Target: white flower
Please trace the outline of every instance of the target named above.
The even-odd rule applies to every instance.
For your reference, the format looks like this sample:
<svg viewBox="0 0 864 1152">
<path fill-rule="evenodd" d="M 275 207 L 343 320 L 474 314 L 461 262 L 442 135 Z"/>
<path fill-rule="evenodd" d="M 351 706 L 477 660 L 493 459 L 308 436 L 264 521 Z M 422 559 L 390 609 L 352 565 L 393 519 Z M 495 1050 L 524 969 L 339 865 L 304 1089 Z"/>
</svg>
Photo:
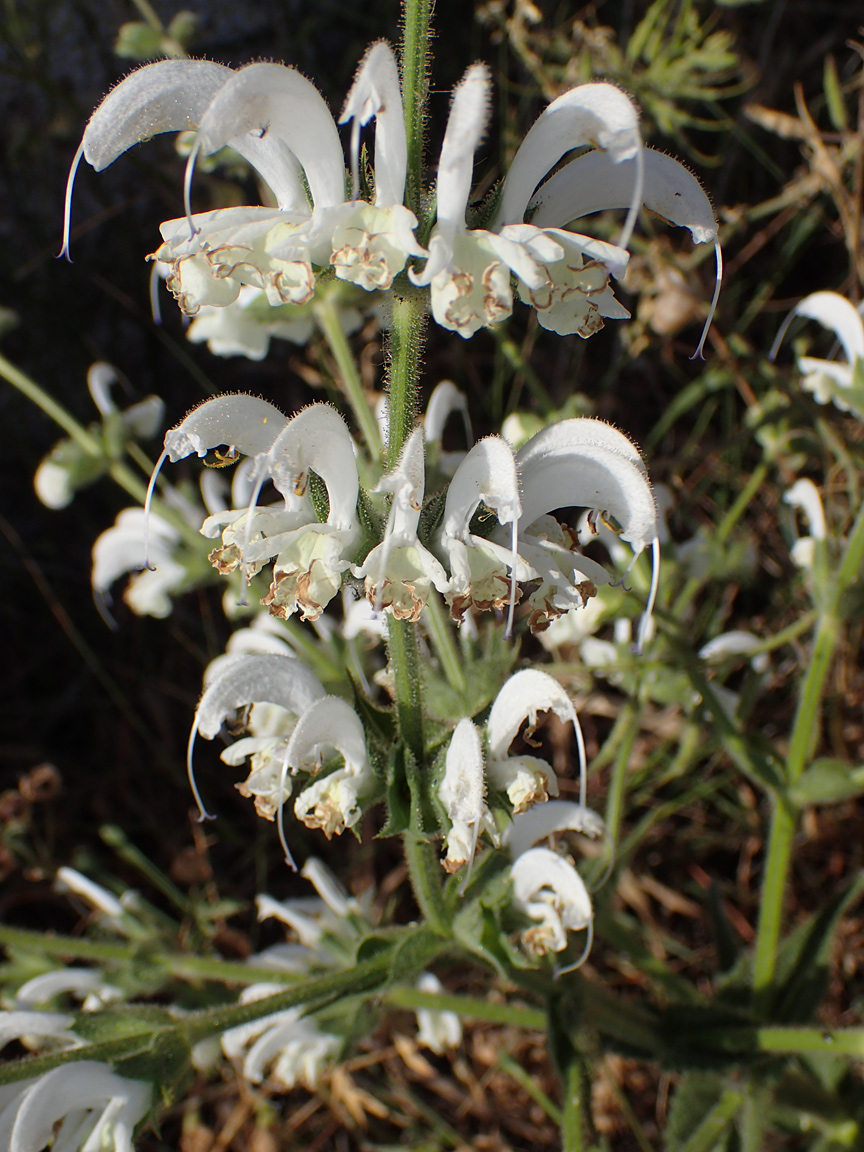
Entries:
<svg viewBox="0 0 864 1152">
<path fill-rule="evenodd" d="M 813 394 L 820 405 L 831 401 L 842 411 L 860 411 L 860 404 L 851 404 L 844 396 L 856 382 L 856 372 L 860 381 L 861 365 L 864 360 L 864 322 L 858 310 L 841 295 L 828 291 L 820 291 L 803 298 L 790 313 L 782 325 L 769 355 L 773 359 L 792 320 L 798 315 L 815 320 L 835 334 L 841 345 L 846 358 L 845 362 L 803 356 L 798 358 L 797 366 L 803 377 L 802 387 Z"/>
<path fill-rule="evenodd" d="M 334 963 L 334 957 L 322 950 L 339 938 L 344 939 L 353 960 L 358 931 L 365 931 L 369 925 L 368 899 L 363 898 L 359 900 L 349 895 L 329 869 L 317 858 L 309 857 L 301 870 L 301 875 L 312 883 L 319 898 L 298 897 L 280 902 L 267 895 L 256 896 L 257 915 L 259 922 L 272 917 L 292 928 L 309 957 L 320 963 Z"/>
<path fill-rule="evenodd" d="M 806 570 L 813 570 L 815 550 L 818 543 L 825 540 L 827 532 L 823 505 L 818 490 L 812 481 L 806 478 L 800 478 L 784 493 L 783 502 L 801 510 L 808 524 L 810 531 L 809 535 L 799 536 L 791 550 L 791 557 L 796 566 Z"/>
<path fill-rule="evenodd" d="M 233 304 L 244 284 L 263 290 L 271 304 L 305 304 L 315 292 L 314 268 L 331 264 L 337 276 L 369 290 L 387 289 L 410 255 L 424 255 L 414 237 L 417 220 L 402 204 L 407 163 L 407 148 L 396 62 L 388 44 L 373 43 L 360 65 L 341 119 L 354 121 L 352 168 L 357 180 L 360 126 L 376 117 L 375 204 L 346 198 L 343 156 L 337 127 L 319 91 L 295 69 L 272 63 L 254 63 L 237 71 L 201 60 L 163 61 L 140 68 L 117 86 L 93 113 L 72 168 L 68 185 L 64 251 L 68 251 L 68 221 L 74 172 L 82 155 L 99 171 L 132 145 L 159 132 L 198 128 L 198 135 L 186 171 L 187 216 L 162 224 L 163 243 L 153 258 L 171 266 L 168 283 L 184 311 L 193 316 L 204 306 L 224 307 Z M 187 202 L 196 155 L 210 155 L 228 144 L 246 158 L 273 192 L 278 206 L 225 208 L 192 216 Z"/>
<path fill-rule="evenodd" d="M 448 476 L 452 476 L 472 445 L 473 437 L 466 395 L 449 380 L 442 380 L 436 385 L 429 399 L 423 421 L 424 434 L 427 447 L 427 457 L 431 456 L 434 463 L 441 472 Z M 444 452 L 442 445 L 444 430 L 451 416 L 456 412 L 461 413 L 467 447 L 465 451 Z"/>
<path fill-rule="evenodd" d="M 530 727 L 525 737 L 529 738 L 536 725 L 538 711 L 552 710 L 562 723 L 571 722 L 576 735 L 579 757 L 581 803 L 585 802 L 586 770 L 584 742 L 578 718 L 572 703 L 560 684 L 546 673 L 535 669 L 524 669 L 511 676 L 501 688 L 492 706 L 486 728 L 489 761 L 488 766 L 489 778 L 496 787 L 506 792 L 515 813 L 520 813 L 558 793 L 558 783 L 552 767 L 537 757 L 526 755 L 511 758 L 507 753 L 523 722 L 527 720 Z"/>
<path fill-rule="evenodd" d="M 132 1152 L 132 1137 L 136 1124 L 148 1114 L 153 1092 L 150 1084 L 116 1075 L 107 1064 L 85 1060 L 55 1068 L 37 1079 L 23 1081 L 9 1087 L 0 1098 L 0 1147 L 11 1152 L 40 1152 L 48 1147 L 66 1152 L 80 1148 L 82 1152 L 111 1147 L 117 1152 Z"/>
<path fill-rule="evenodd" d="M 465 882 L 470 874 L 470 865 L 473 861 L 479 833 L 482 825 L 494 836 L 495 830 L 491 815 L 485 803 L 485 787 L 483 758 L 479 732 L 469 718 L 462 718 L 455 728 L 446 754 L 444 775 L 439 790 L 439 798 L 445 807 L 451 827 L 446 839 L 447 851 L 442 865 L 448 873 L 455 873 L 467 863 L 469 867 Z"/>
<path fill-rule="evenodd" d="M 362 565 L 353 568 L 354 575 L 365 580 L 366 593 L 376 610 L 387 609 L 398 619 L 417 620 L 428 599 L 432 585 L 442 593 L 448 588 L 447 575 L 441 563 L 420 543 L 417 534 L 425 487 L 424 456 L 424 436 L 422 428 L 417 428 L 406 441 L 396 468 L 382 478 L 375 491 L 392 493 L 392 502 L 383 541 L 370 551 Z"/>
<path fill-rule="evenodd" d="M 320 1031 L 314 1021 L 305 1015 L 302 1006 L 279 1011 L 225 1032 L 221 1041 L 223 1051 L 229 1059 L 242 1062 L 243 1075 L 253 1084 L 262 1083 L 270 1070 L 269 1078 L 276 1085 L 289 1090 L 298 1083 L 313 1088 L 342 1043 L 337 1036 Z M 241 993 L 239 1003 L 247 1004 L 284 990 L 284 984 L 253 984 Z"/>
<path fill-rule="evenodd" d="M 640 650 L 647 636 L 659 579 L 659 542 L 657 513 L 650 481 L 638 450 L 625 435 L 606 423 L 589 417 L 562 421 L 541 430 L 518 451 L 516 458 L 522 489 L 522 510 L 518 525 L 520 557 L 533 569 L 531 576 L 542 581 L 530 598 L 532 630 L 542 630 L 550 620 L 575 607 L 582 606 L 596 591 L 596 584 L 610 582 L 603 567 L 575 550 L 579 539 L 547 513 L 559 508 L 582 507 L 589 509 L 593 521 L 612 514 L 619 523 L 621 539 L 629 543 L 636 558 L 647 545 L 651 544 L 653 565 L 651 586 L 636 645 Z"/>
<path fill-rule="evenodd" d="M 85 1011 L 92 1011 L 108 1003 L 122 998 L 123 993 L 120 989 L 106 982 L 103 973 L 96 969 L 70 967 L 47 972 L 26 982 L 16 991 L 16 1005 L 22 1008 L 31 1007 L 46 1003 L 59 994 L 71 993 L 81 1000 Z"/>
<path fill-rule="evenodd" d="M 292 418 L 258 463 L 258 482 L 251 504 L 255 502 L 260 485 L 268 475 L 285 499 L 286 524 L 271 532 L 262 519 L 261 535 L 251 536 L 259 517 L 267 517 L 267 510 L 247 513 L 246 540 L 238 545 L 240 519 L 234 521 L 232 544 L 239 554 L 236 562 L 250 569 L 275 556 L 271 589 L 263 601 L 273 615 L 286 619 L 299 610 L 304 620 L 316 620 L 341 586 L 342 575 L 349 566 L 348 556 L 360 534 L 356 511 L 359 484 L 353 442 L 344 420 L 333 408 L 321 403 L 308 406 Z M 311 471 L 325 483 L 328 500 L 327 521 L 319 522 L 307 493 Z"/>
<path fill-rule="evenodd" d="M 127 508 L 118 513 L 114 526 L 99 535 L 93 545 L 91 579 L 93 591 L 97 604 L 110 602 L 108 593 L 112 584 L 123 574 L 133 573 L 123 593 L 123 599 L 137 615 L 148 615 L 158 618 L 167 618 L 173 609 L 172 596 L 183 590 L 187 580 L 187 569 L 173 557 L 181 539 L 178 530 L 162 517 L 139 508 Z M 146 546 L 150 567 L 143 567 Z"/>
<path fill-rule="evenodd" d="M 603 820 L 582 802 L 552 800 L 534 806 L 522 813 L 516 815 L 502 837 L 502 842 L 515 860 L 540 841 L 547 840 L 555 834 L 564 831 L 574 831 L 593 840 L 607 834 Z"/>
<path fill-rule="evenodd" d="M 560 231 L 563 225 L 598 211 L 617 208 L 631 209 L 620 243 L 624 246 L 640 203 L 671 224 L 689 229 L 694 243 L 714 243 L 716 268 L 715 289 L 695 356 L 700 357 L 718 299 L 722 275 L 722 254 L 717 239 L 717 226 L 709 200 L 697 180 L 681 163 L 659 152 L 644 148 L 631 157 L 623 156 L 619 150 L 596 148 L 567 162 L 532 194 L 529 178 L 517 194 L 515 183 L 510 203 L 503 197 L 499 217 L 503 222 L 522 220 L 528 192 L 532 224 L 568 248 L 568 233 Z M 571 331 L 569 314 L 574 305 L 574 295 L 565 268 L 551 270 L 551 287 L 527 294 L 520 284 L 520 296 L 528 295 L 537 308 L 540 324 L 557 332 Z M 617 303 L 618 313 L 601 311 L 601 315 L 622 317 L 626 312 Z M 607 262 L 614 276 L 618 275 L 610 258 Z M 510 234 L 505 226 L 501 234 Z M 576 297 L 576 305 L 585 307 Z M 585 276 L 585 266 L 578 275 Z"/>
<path fill-rule="evenodd" d="M 62 893 L 70 892 L 82 898 L 102 915 L 113 926 L 119 925 L 126 914 L 122 903 L 112 894 L 73 868 L 62 866 L 57 871 L 55 878 L 55 889 Z"/>
<path fill-rule="evenodd" d="M 462 1028 L 459 1016 L 452 1011 L 420 1008 L 416 1012 L 418 1027 L 417 1043 L 421 1046 L 427 1047 L 440 1056 L 449 1048 L 456 1048 L 462 1041 Z M 434 974 L 426 972 L 418 978 L 416 986 L 419 990 L 434 993 L 443 993 L 445 988 Z"/>
<path fill-rule="evenodd" d="M 513 888 L 513 906 L 536 923 L 522 933 L 522 939 L 527 949 L 535 955 L 542 956 L 550 951 L 559 952 L 567 947 L 567 931 L 589 930 L 589 944 L 593 920 L 591 901 L 584 883 L 572 864 L 547 848 L 530 848 L 514 861 L 510 871 Z"/>
<path fill-rule="evenodd" d="M 245 284 L 232 304 L 221 307 L 206 305 L 201 307 L 187 330 L 187 338 L 194 343 L 206 342 L 211 352 L 224 357 L 241 355 L 253 361 L 263 360 L 268 353 L 271 338 L 280 338 L 298 344 L 306 344 L 314 329 L 314 321 L 311 315 L 302 315 L 295 319 L 277 319 L 262 314 L 260 304 L 264 302 L 269 312 L 270 308 L 263 290 Z"/>
<path fill-rule="evenodd" d="M 63 1013 L 25 1009 L 10 1011 L 0 1011 L 0 1050 L 13 1040 L 18 1040 L 28 1048 L 37 1049 L 47 1045 L 60 1049 L 77 1048 L 83 1043 L 71 1029 L 74 1023 L 74 1017 Z"/>
<path fill-rule="evenodd" d="M 509 445 L 499 437 L 491 436 L 474 445 L 459 465 L 448 488 L 438 543 L 441 552 L 446 556 L 451 575 L 446 598 L 454 618 L 461 620 L 470 607 L 485 610 L 502 608 L 509 601 L 508 633 L 511 627 L 516 595 L 515 580 L 529 578 L 532 572 L 517 556 L 517 524 L 522 511 L 515 458 Z M 495 514 L 500 525 L 510 527 L 510 548 L 470 532 L 471 520 L 482 501 Z"/>
<path fill-rule="evenodd" d="M 750 655 L 762 645 L 763 641 L 752 633 L 741 630 L 734 630 L 720 634 L 701 647 L 698 653 L 699 657 L 709 663 L 717 663 L 738 655 Z M 757 652 L 752 658 L 751 663 L 754 671 L 761 673 L 766 671 L 770 663 L 770 658 L 766 652 Z"/>
<path fill-rule="evenodd" d="M 430 257 L 421 275 L 409 274 L 416 284 L 430 284 L 433 315 L 438 323 L 469 338 L 480 327 L 498 324 L 512 312 L 511 272 L 518 277 L 521 296 L 536 304 L 541 322 L 557 330 L 588 335 L 602 326 L 602 315 L 627 316 L 608 289 L 609 275 L 623 273 L 628 253 L 609 244 L 558 230 L 547 232 L 521 222 L 530 197 L 539 182 L 568 150 L 589 144 L 610 150 L 617 160 L 642 154 L 636 112 L 628 98 L 611 84 L 584 85 L 560 96 L 537 120 L 518 151 L 501 191 L 501 207 L 494 230 L 468 229 L 465 218 L 471 186 L 474 153 L 485 131 L 490 83 L 485 65 L 472 65 L 455 90 L 438 169 L 436 189 L 437 222 L 430 241 Z M 554 325 L 547 320 L 554 312 Z"/>
<path fill-rule="evenodd" d="M 66 438 L 56 443 L 39 465 L 34 476 L 34 487 L 41 502 L 50 508 L 58 510 L 69 505 L 76 491 L 93 482 L 106 471 L 110 463 L 109 452 L 114 452 L 128 441 L 153 438 L 161 425 L 164 415 L 164 404 L 159 397 L 152 395 L 122 411 L 116 406 L 109 391 L 118 378 L 117 370 L 106 362 L 95 362 L 89 369 L 87 375 L 88 389 L 101 418 L 101 424 L 92 424 L 89 429 L 96 437 L 104 440 L 106 451 L 95 456 L 73 439 Z"/>
<path fill-rule="evenodd" d="M 353 709 L 341 698 L 328 696 L 310 705 L 302 715 L 291 737 L 286 753 L 286 764 L 293 770 L 318 771 L 325 752 L 334 751 L 344 759 L 344 766 L 309 785 L 299 794 L 295 803 L 295 815 L 310 828 L 321 828 L 328 839 L 357 823 L 362 813 L 360 802 L 374 789 L 375 779 L 367 755 L 363 726 Z M 290 857 L 283 835 L 283 846 Z"/>
<path fill-rule="evenodd" d="M 275 733 L 250 737 L 231 746 L 222 757 L 228 764 L 239 764 L 247 755 L 252 757 L 250 776 L 239 789 L 243 795 L 254 797 L 256 810 L 270 820 L 291 792 L 285 769 L 285 758 L 290 730 L 286 722 L 290 714 L 298 718 L 311 703 L 325 696 L 324 688 L 313 674 L 295 658 L 276 654 L 236 654 L 220 661 L 198 704 L 189 737 L 187 752 L 187 769 L 191 787 L 202 818 L 207 815 L 195 781 L 193 762 L 194 743 L 199 732 L 205 739 L 213 740 L 229 713 L 252 704 L 271 704 L 282 710 Z"/>
</svg>

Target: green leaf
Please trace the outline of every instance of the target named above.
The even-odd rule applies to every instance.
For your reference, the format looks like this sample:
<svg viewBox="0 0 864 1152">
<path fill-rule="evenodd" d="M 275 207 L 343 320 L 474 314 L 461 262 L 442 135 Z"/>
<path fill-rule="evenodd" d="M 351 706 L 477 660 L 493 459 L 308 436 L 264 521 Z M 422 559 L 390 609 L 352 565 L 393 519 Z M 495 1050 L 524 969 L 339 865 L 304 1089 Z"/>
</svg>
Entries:
<svg viewBox="0 0 864 1152">
<path fill-rule="evenodd" d="M 702 1072 L 688 1072 L 683 1075 L 677 1089 L 673 1094 L 669 1110 L 665 1146 L 665 1152 L 681 1152 L 723 1095 L 725 1084 L 724 1078 L 714 1073 Z"/>
<path fill-rule="evenodd" d="M 802 774 L 789 791 L 790 800 L 800 807 L 814 805 L 838 803 L 864 794 L 864 766 L 852 767 L 842 760 L 831 758 L 822 758 L 813 762 Z"/>
<path fill-rule="evenodd" d="M 163 45 L 164 33 L 143 22 L 128 22 L 120 26 L 114 46 L 114 53 L 119 57 L 141 61 L 158 59 L 164 56 Z"/>
<path fill-rule="evenodd" d="M 708 904 L 716 943 L 718 967 L 721 972 L 728 972 L 734 967 L 740 951 L 738 937 L 727 917 L 723 905 L 722 895 L 716 882 L 712 882 L 708 895 Z"/>
<path fill-rule="evenodd" d="M 772 1021 L 778 1023 L 800 1023 L 808 1021 L 824 995 L 827 986 L 833 936 L 838 923 L 847 910 L 864 892 L 864 872 L 855 877 L 846 889 L 827 902 L 821 910 L 796 929 L 783 941 L 779 950 L 776 971 L 776 987 L 771 1012 Z"/>
<path fill-rule="evenodd" d="M 828 112 L 833 126 L 839 132 L 844 132 L 848 130 L 848 118 L 845 100 L 834 57 L 829 54 L 824 58 L 823 73 L 823 84 Z"/>
</svg>

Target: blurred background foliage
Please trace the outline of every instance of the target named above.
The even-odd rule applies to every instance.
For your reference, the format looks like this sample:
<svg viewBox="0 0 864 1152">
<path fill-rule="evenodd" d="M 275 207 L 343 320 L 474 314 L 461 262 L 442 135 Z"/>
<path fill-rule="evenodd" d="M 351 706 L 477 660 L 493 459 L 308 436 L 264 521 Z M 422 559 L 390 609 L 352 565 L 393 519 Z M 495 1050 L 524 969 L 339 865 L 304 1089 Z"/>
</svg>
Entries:
<svg viewBox="0 0 864 1152">
<path fill-rule="evenodd" d="M 782 494 L 800 472 L 823 482 L 828 520 L 842 527 L 860 500 L 862 474 L 850 455 L 861 442 L 860 421 L 818 408 L 792 382 L 789 354 L 772 365 L 766 356 L 784 313 L 806 292 L 829 287 L 859 302 L 862 283 L 862 39 L 859 5 L 788 0 L 719 4 L 704 0 L 616 0 L 584 6 L 552 0 L 484 0 L 475 6 L 438 4 L 428 155 L 436 156 L 452 86 L 474 58 L 489 61 L 497 84 L 492 128 L 476 165 L 482 193 L 501 174 L 521 135 L 544 103 L 575 83 L 602 77 L 633 93 L 642 108 L 646 141 L 687 161 L 709 192 L 720 220 L 727 275 L 704 363 L 689 361 L 711 292 L 712 262 L 683 235 L 643 219 L 628 274 L 634 319 L 587 342 L 545 334 L 523 309 L 501 330 L 465 342 L 433 329 L 426 353 L 428 387 L 449 376 L 469 394 L 475 434 L 490 432 L 514 409 L 591 411 L 625 429 L 644 447 L 653 479 L 671 490 L 671 546 L 663 603 L 671 618 L 692 608 L 693 643 L 737 626 L 767 637 L 792 628 L 808 609 L 806 590 L 788 555 L 795 522 Z M 66 174 L 87 117 L 132 59 L 187 52 L 236 65 L 267 57 L 299 66 L 337 110 L 366 44 L 379 36 L 397 39 L 396 1 L 274 0 L 128 3 L 123 0 L 5 0 L 0 25 L 0 228 L 2 350 L 87 425 L 95 417 L 84 380 L 90 363 L 106 359 L 121 372 L 123 406 L 154 392 L 165 399 L 169 426 L 208 393 L 247 390 L 288 408 L 326 396 L 335 369 L 323 344 L 276 344 L 267 361 L 220 360 L 185 342 L 179 313 L 167 304 L 161 326 L 149 314 L 149 268 L 141 258 L 157 246 L 159 221 L 177 215 L 183 162 L 167 137 L 135 150 L 102 174 L 82 170 L 75 193 L 71 265 L 57 260 Z M 204 664 L 223 649 L 227 627 L 212 588 L 182 599 L 167 622 L 139 619 L 118 604 L 119 630 L 110 632 L 91 602 L 90 547 L 127 499 L 104 482 L 87 490 L 67 513 L 45 510 L 33 494 L 32 473 L 59 433 L 36 408 L 5 386 L 0 389 L 0 635 L 3 647 L 0 824 L 0 916 L 26 927 L 71 930 L 76 922 L 48 883 L 59 862 L 143 884 L 134 856 L 107 845 L 98 830 L 116 824 L 156 867 L 193 889 L 217 881 L 221 896 L 244 901 L 269 886 L 292 889 L 268 832 L 233 796 L 230 780 L 215 785 L 221 818 L 206 840 L 191 825 L 182 754 Z M 553 669 L 579 692 L 590 756 L 603 749 L 591 786 L 602 797 L 624 764 L 619 882 L 599 920 L 595 965 L 611 987 L 662 993 L 668 973 L 706 987 L 717 974 L 718 936 L 730 930 L 734 947 L 720 964 L 731 982 L 737 948 L 752 942 L 765 823 L 762 800 L 715 733 L 706 738 L 701 713 L 682 707 L 693 686 L 684 673 L 653 686 L 631 667 L 603 679 L 562 649 Z M 657 1127 L 669 1122 L 672 1147 L 696 1148 L 684 1093 L 671 1119 L 665 1112 L 669 1073 L 608 1054 L 599 1062 L 594 1107 L 614 1148 L 655 1147 Z M 863 865 L 864 811 L 858 799 L 809 810 L 797 849 L 792 922 L 815 910 Z M 793 635 L 756 691 L 746 665 L 725 671 L 720 681 L 738 692 L 755 747 L 789 732 L 802 655 Z M 823 754 L 864 764 L 860 613 L 853 620 L 827 695 Z M 859 1017 L 864 922 L 852 909 L 841 923 L 822 1020 L 837 1026 Z M 359 887 L 388 878 L 388 853 L 350 844 L 352 879 Z M 372 325 L 355 338 L 365 385 L 381 385 L 382 340 Z M 242 955 L 258 942 L 248 916 L 223 923 L 216 944 L 226 954 Z M 234 203 L 238 186 L 217 169 L 195 182 L 202 203 Z M 708 1073 L 687 1088 L 695 1114 L 723 1103 Z M 823 1069 L 824 1092 L 840 1101 L 849 1086 Z M 509 1053 L 542 1074 L 543 1054 L 516 1047 Z"/>
</svg>

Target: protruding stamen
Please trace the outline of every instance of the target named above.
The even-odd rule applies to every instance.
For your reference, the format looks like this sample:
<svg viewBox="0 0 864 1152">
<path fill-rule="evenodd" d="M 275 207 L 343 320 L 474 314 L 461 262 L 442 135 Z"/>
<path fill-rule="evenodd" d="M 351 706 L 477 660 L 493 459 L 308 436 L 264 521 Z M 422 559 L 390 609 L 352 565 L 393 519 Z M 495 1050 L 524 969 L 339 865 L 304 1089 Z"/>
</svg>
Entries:
<svg viewBox="0 0 864 1152">
<path fill-rule="evenodd" d="M 196 783 L 193 762 L 194 745 L 198 730 L 198 718 L 196 714 L 190 733 L 187 748 L 187 774 L 194 798 L 199 811 L 198 821 L 202 822 L 209 819 L 216 819 L 213 815 L 209 814 L 205 808 Z"/>
<path fill-rule="evenodd" d="M 149 529 L 152 500 L 158 475 L 164 462 L 168 456 L 168 449 L 166 448 L 160 454 L 155 465 L 149 481 L 144 504 L 144 568 L 155 572 L 155 566 L 151 566 L 149 560 Z"/>
<path fill-rule="evenodd" d="M 161 325 L 162 321 L 158 287 L 161 278 L 158 271 L 158 265 L 155 261 L 151 270 L 149 290 L 151 309 L 151 313 L 153 320 L 156 325 Z"/>
<path fill-rule="evenodd" d="M 644 172 L 644 162 L 643 151 L 641 144 L 636 154 L 635 176 L 632 199 L 619 241 L 619 247 L 626 248 L 630 239 L 643 202 Z"/>
<path fill-rule="evenodd" d="M 645 610 L 641 617 L 634 651 L 636 655 L 641 655 L 645 644 L 648 639 L 648 631 L 651 626 L 659 584 L 660 554 L 660 544 L 659 537 L 655 536 L 652 542 L 652 574 L 648 600 Z"/>
<path fill-rule="evenodd" d="M 289 744 L 286 744 L 285 754 L 280 774 L 279 793 L 277 812 L 277 827 L 280 843 L 283 849 L 286 864 L 290 867 L 292 871 L 297 872 L 297 867 L 287 843 L 284 830 L 284 792 L 289 768 L 288 757 Z"/>
<path fill-rule="evenodd" d="M 704 359 L 704 346 L 715 314 L 721 288 L 723 267 L 722 262 L 722 252 L 719 242 L 714 242 L 716 271 L 715 278 L 715 286 L 708 315 L 705 322 L 696 351 L 689 359 Z M 791 317 L 791 314 L 787 319 L 770 354 L 769 358 L 773 360 L 774 356 Z"/>
<path fill-rule="evenodd" d="M 785 337 L 787 331 L 791 323 L 798 313 L 794 309 L 788 313 L 773 343 L 768 356 L 769 360 L 773 362 Z"/>
<path fill-rule="evenodd" d="M 359 117 L 353 116 L 352 123 L 350 153 L 351 175 L 351 204 L 355 203 L 359 196 L 359 164 L 360 130 L 361 126 Z"/>
<path fill-rule="evenodd" d="M 67 180 L 64 207 L 63 242 L 57 258 L 64 258 L 71 264 L 70 245 L 71 208 L 74 184 L 77 170 L 84 153 L 84 144 L 83 139 L 75 154 Z"/>
<path fill-rule="evenodd" d="M 586 944 L 580 957 L 575 963 L 568 965 L 554 968 L 553 979 L 558 980 L 561 976 L 578 969 L 582 966 L 587 959 L 593 944 L 593 920 L 589 920 L 586 928 L 588 934 Z"/>
<path fill-rule="evenodd" d="M 188 158 L 184 178 L 184 207 L 186 216 L 190 229 L 190 243 L 200 230 L 196 228 L 192 218 L 191 205 L 191 185 L 198 153 L 200 149 L 200 134 L 196 140 Z"/>
<path fill-rule="evenodd" d="M 511 566 L 510 587 L 507 622 L 505 634 L 505 639 L 510 639 L 512 635 L 515 611 L 517 582 L 516 577 L 516 567 L 518 559 L 518 520 L 514 518 L 511 527 Z"/>
<path fill-rule="evenodd" d="M 587 774 L 587 752 L 583 734 L 577 712 L 574 707 L 571 718 L 576 736 L 579 762 L 580 780 L 579 803 L 582 808 L 586 808 Z"/>
</svg>

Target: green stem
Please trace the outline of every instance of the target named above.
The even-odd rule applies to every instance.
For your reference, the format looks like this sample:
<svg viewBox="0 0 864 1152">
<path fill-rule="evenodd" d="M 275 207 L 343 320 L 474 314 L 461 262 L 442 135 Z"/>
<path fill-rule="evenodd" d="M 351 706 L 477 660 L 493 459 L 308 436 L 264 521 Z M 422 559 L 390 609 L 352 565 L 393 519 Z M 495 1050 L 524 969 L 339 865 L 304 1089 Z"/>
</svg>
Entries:
<svg viewBox="0 0 864 1152">
<path fill-rule="evenodd" d="M 583 1097 L 584 1087 L 581 1059 L 575 1053 L 566 1070 L 564 1088 L 564 1104 L 561 1128 L 562 1132 L 562 1152 L 581 1152 L 586 1147 L 585 1136 L 585 1109 Z"/>
<path fill-rule="evenodd" d="M 798 781 L 818 741 L 820 713 L 825 684 L 842 631 L 840 614 L 841 600 L 852 583 L 858 579 L 864 555 L 864 507 L 861 508 L 852 531 L 837 575 L 833 579 L 826 573 L 827 584 L 819 611 L 817 628 L 811 657 L 802 687 L 792 732 L 786 766 L 786 783 L 791 785 Z M 782 796 L 774 796 L 768 848 L 764 871 L 754 958 L 753 984 L 757 1005 L 764 1009 L 767 1003 L 768 991 L 773 981 L 781 930 L 784 892 L 791 861 L 796 815 Z"/>
<path fill-rule="evenodd" d="M 542 1010 L 518 1005 L 493 1003 L 480 999 L 451 994 L 427 992 L 408 987 L 399 987 L 387 991 L 384 1000 L 393 1006 L 412 1010 L 425 1009 L 436 1011 L 450 1011 L 465 1019 L 474 1019 L 531 1030 L 544 1030 L 547 1022 L 546 1013 Z"/>
<path fill-rule="evenodd" d="M 402 46 L 401 57 L 403 106 L 408 149 L 408 161 L 405 197 L 405 205 L 419 217 L 423 198 L 423 152 L 427 109 L 431 19 L 435 0 L 404 0 L 403 7 Z"/>
<path fill-rule="evenodd" d="M 553 1103 L 537 1083 L 535 1079 L 526 1069 L 503 1050 L 498 1052 L 497 1061 L 500 1068 L 521 1086 L 531 1099 L 540 1106 L 553 1123 L 560 1127 L 563 1122 L 563 1111 Z"/>
<path fill-rule="evenodd" d="M 62 959 L 84 959 L 115 967 L 124 964 L 130 964 L 141 955 L 141 944 L 97 942 L 90 939 L 46 934 L 0 925 L 0 945 Z M 194 954 L 153 951 L 147 953 L 147 962 L 162 968 L 173 977 L 191 980 L 212 980 L 228 984 L 245 985 L 261 981 L 295 983 L 298 975 Z"/>
<path fill-rule="evenodd" d="M 397 715 L 402 738 L 414 757 L 418 770 L 423 771 L 425 764 L 425 739 L 424 732 L 420 666 L 416 625 L 404 620 L 397 620 L 391 613 L 388 618 L 389 657 L 393 673 Z"/>
<path fill-rule="evenodd" d="M 193 1044 L 210 1036 L 292 1007 L 315 1005 L 341 997 L 371 991 L 387 980 L 393 956 L 388 953 L 358 963 L 350 969 L 305 980 L 285 990 L 259 1000 L 191 1013 L 182 1021 Z"/>
<path fill-rule="evenodd" d="M 367 446 L 368 451 L 373 460 L 380 459 L 382 444 L 379 427 L 365 394 L 355 358 L 341 323 L 339 312 L 331 296 L 325 293 L 312 304 L 313 312 L 336 361 L 342 386 Z"/>
<path fill-rule="evenodd" d="M 619 733 L 619 724 L 621 725 L 620 736 L 611 773 L 607 801 L 605 823 L 612 844 L 617 844 L 622 818 L 630 758 L 632 750 L 640 725 L 640 710 L 638 704 L 631 700 L 627 702 L 616 722 L 615 729 L 616 737 Z"/>
<path fill-rule="evenodd" d="M 426 321 L 424 300 L 418 295 L 413 293 L 393 298 L 392 323 L 387 344 L 389 396 L 389 432 L 387 450 L 387 466 L 390 470 L 397 465 L 404 444 L 413 430 L 418 412 L 418 383 L 420 374 Z"/>
<path fill-rule="evenodd" d="M 467 685 L 457 646 L 439 595 L 432 589 L 424 609 L 423 618 L 430 639 L 438 657 L 448 683 L 456 692 L 465 693 Z"/>
<path fill-rule="evenodd" d="M 444 902 L 442 882 L 442 869 L 436 845 L 413 831 L 406 831 L 403 836 L 403 850 L 415 899 L 430 928 L 440 936 L 447 937 L 452 935 L 452 918 Z"/>
<path fill-rule="evenodd" d="M 768 473 L 769 464 L 763 460 L 756 468 L 717 528 L 714 541 L 719 545 L 725 542 L 762 485 Z M 692 578 L 687 581 L 671 611 L 671 617 L 675 619 L 683 619 L 684 611 L 704 583 L 702 579 Z"/>
</svg>

